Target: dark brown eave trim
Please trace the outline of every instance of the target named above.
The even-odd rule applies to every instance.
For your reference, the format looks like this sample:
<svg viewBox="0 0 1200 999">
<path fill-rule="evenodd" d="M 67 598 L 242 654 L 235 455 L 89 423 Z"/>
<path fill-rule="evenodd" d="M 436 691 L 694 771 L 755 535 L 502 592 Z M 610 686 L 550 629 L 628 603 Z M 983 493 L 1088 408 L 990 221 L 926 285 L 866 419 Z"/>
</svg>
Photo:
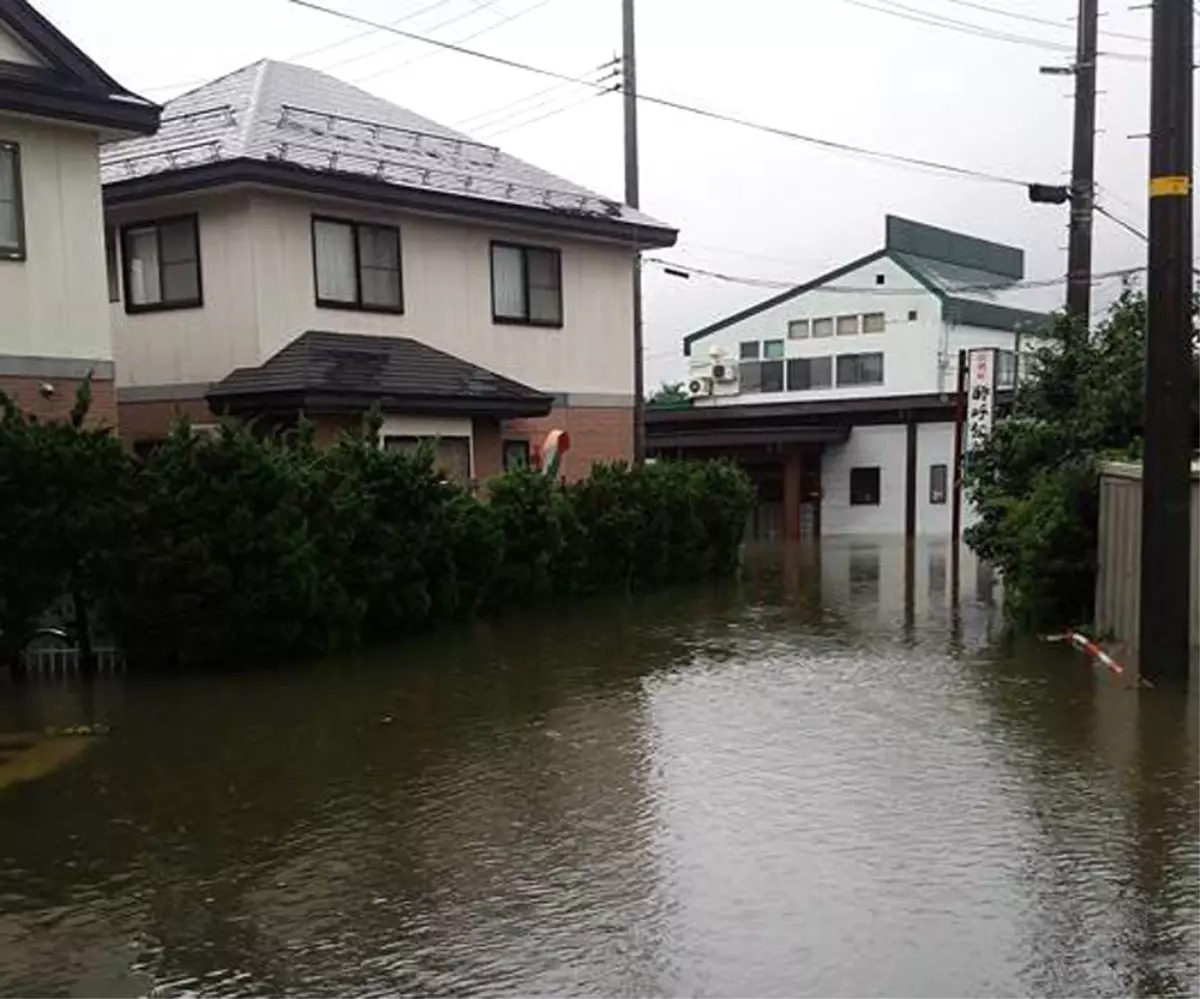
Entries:
<svg viewBox="0 0 1200 999">
<path fill-rule="evenodd" d="M 588 236 L 624 243 L 632 249 L 653 249 L 673 246 L 679 233 L 675 229 L 503 203 L 419 188 L 402 187 L 372 178 L 311 169 L 290 163 L 241 159 L 204 164 L 104 184 L 104 201 L 110 207 L 157 197 L 194 193 L 204 189 L 236 184 L 258 184 L 317 195 L 364 201 L 372 204 L 459 216 L 473 220 Z"/>
<path fill-rule="evenodd" d="M 69 121 L 141 135 L 150 135 L 157 131 L 161 110 L 158 105 L 137 103 L 133 100 L 116 100 L 106 95 L 56 86 L 49 86 L 43 81 L 5 76 L 0 79 L 0 110 L 57 120 Z"/>
<path fill-rule="evenodd" d="M 834 399 L 759 405 L 711 406 L 657 410 L 647 407 L 645 419 L 648 436 L 686 431 L 692 428 L 712 431 L 749 425 L 760 427 L 826 424 L 834 422 L 850 425 L 895 422 L 938 422 L 953 418 L 955 405 L 953 393 L 928 393 L 922 394 L 871 397 L 854 399 Z M 996 394 L 997 406 L 1007 407 L 1012 401 L 1012 391 L 1003 391 Z"/>
<path fill-rule="evenodd" d="M 804 426 L 743 427 L 719 429 L 671 429 L 647 435 L 647 446 L 653 449 L 676 449 L 733 448 L 777 444 L 841 443 L 847 439 L 851 431 L 850 424 L 831 422 Z"/>
<path fill-rule="evenodd" d="M 554 396 L 542 395 L 527 398 L 483 399 L 467 397 L 378 395 L 366 392 L 346 392 L 340 393 L 302 390 L 223 392 L 218 385 L 206 395 L 207 401 L 214 412 L 238 416 L 261 415 L 289 415 L 301 411 L 311 413 L 360 413 L 376 405 L 385 413 L 401 413 L 489 417 L 499 419 L 546 416 L 554 404 Z"/>
</svg>

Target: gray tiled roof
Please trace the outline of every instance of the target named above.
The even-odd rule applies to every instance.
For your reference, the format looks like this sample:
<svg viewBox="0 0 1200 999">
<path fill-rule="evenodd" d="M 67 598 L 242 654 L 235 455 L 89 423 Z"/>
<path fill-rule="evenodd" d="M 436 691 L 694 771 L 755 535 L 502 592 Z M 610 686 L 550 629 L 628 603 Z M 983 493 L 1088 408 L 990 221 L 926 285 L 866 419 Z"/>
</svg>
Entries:
<svg viewBox="0 0 1200 999">
<path fill-rule="evenodd" d="M 261 60 L 177 97 L 165 104 L 158 134 L 111 144 L 101 151 L 102 180 L 106 185 L 221 162 L 244 160 L 285 163 L 408 187 L 562 213 L 567 212 L 658 228 L 667 228 L 649 216 L 581 187 L 319 71 L 288 63 Z"/>
<path fill-rule="evenodd" d="M 356 400 L 360 403 L 405 404 L 428 410 L 452 403 L 465 412 L 473 408 L 510 410 L 515 414 L 549 411 L 554 397 L 410 338 L 316 331 L 305 332 L 257 367 L 238 368 L 212 388 L 208 396 L 218 407 L 244 397 L 263 400 L 276 395 L 302 399 L 318 397 Z"/>
</svg>

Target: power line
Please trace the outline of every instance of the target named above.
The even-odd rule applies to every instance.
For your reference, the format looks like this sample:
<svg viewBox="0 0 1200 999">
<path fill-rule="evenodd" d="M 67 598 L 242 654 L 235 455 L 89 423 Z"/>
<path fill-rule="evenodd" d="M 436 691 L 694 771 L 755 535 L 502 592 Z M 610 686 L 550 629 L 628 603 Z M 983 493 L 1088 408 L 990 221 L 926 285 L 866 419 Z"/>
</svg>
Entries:
<svg viewBox="0 0 1200 999">
<path fill-rule="evenodd" d="M 468 41 L 494 31 L 547 5 L 553 0 L 537 0 L 539 1 L 526 8 L 513 12 L 493 23 L 464 36 L 456 41 L 463 42 Z M 440 54 L 436 51 L 428 52 L 404 61 L 394 66 L 388 67 L 354 78 L 351 82 L 360 82 L 402 69 Z"/>
<path fill-rule="evenodd" d="M 1148 235 L 1137 228 L 1132 224 L 1122 219 L 1111 212 L 1101 205 L 1095 203 L 1094 210 L 1136 237 L 1143 242 L 1148 242 L 1149 238 Z"/>
<path fill-rule="evenodd" d="M 557 104 L 565 95 L 559 95 L 549 97 L 537 102 L 499 114 L 484 122 L 471 126 L 471 131 L 491 132 L 498 128 L 505 132 L 509 123 L 531 114 L 538 115 L 538 121 L 542 115 L 538 112 Z M 610 84 L 604 91 L 588 90 L 583 96 L 584 100 L 597 97 L 618 88 Z M 570 106 L 580 102 L 577 94 L 570 101 Z"/>
<path fill-rule="evenodd" d="M 289 62 L 301 60 L 366 37 L 382 29 L 374 27 L 323 45 L 286 56 L 283 60 Z M 209 78 L 203 77 L 195 77 L 173 83 L 143 88 L 147 93 L 161 92 L 208 82 Z M 454 0 L 433 0 L 433 1 L 391 22 L 392 27 L 411 20 Z"/>
<path fill-rule="evenodd" d="M 730 283 L 775 290 L 790 290 L 807 282 L 741 276 L 687 265 L 653 256 L 644 258 L 647 263 L 654 263 L 667 270 L 706 277 Z M 944 290 L 950 294 L 977 292 L 992 292 L 1052 287 L 1066 283 L 1067 277 L 1062 275 L 1050 278 L 1021 280 L 1004 283 L 990 283 L 949 287 Z M 825 284 L 814 290 L 850 294 L 858 294 L 884 296 L 909 296 L 913 290 L 874 285 L 860 287 L 831 284 Z M 1095 274 L 1092 279 L 1092 284 L 1145 271 L 1144 264 Z"/>
<path fill-rule="evenodd" d="M 893 0 L 880 0 L 876 3 L 871 3 L 866 0 L 843 0 L 846 4 L 910 21 L 987 39 L 1063 53 L 1074 53 L 1074 47 L 1065 43 L 997 30 L 973 23 L 943 16 L 918 8 L 911 7 Z M 1104 51 L 1096 54 L 1116 59 L 1139 62 L 1149 62 L 1149 56 L 1131 53 Z M 880 2 L 890 6 L 878 6 Z"/>
<path fill-rule="evenodd" d="M 310 57 L 368 36 L 375 33 L 376 29 L 368 29 L 368 30 L 356 33 L 340 40 L 324 44 L 315 48 L 298 53 L 288 57 L 287 61 L 299 60 Z M 433 0 L 433 2 L 424 5 L 402 16 L 390 23 L 397 25 L 417 18 L 426 13 L 453 1 L 454 0 Z"/>
<path fill-rule="evenodd" d="M 944 0 L 944 2 L 962 7 L 1022 21 L 1050 26 L 1065 30 L 1074 30 L 1073 26 L 1064 22 L 1028 14 L 977 2 L 973 0 Z M 1146 43 L 1151 40 L 1146 36 L 1106 30 L 1101 29 L 1099 33 L 1105 36 Z"/>
<path fill-rule="evenodd" d="M 497 131 L 488 131 L 484 137 L 492 141 L 499 136 L 515 130 L 520 129 L 572 109 L 582 104 L 602 96 L 607 92 L 614 92 L 620 89 L 619 84 L 609 85 L 605 92 L 588 93 L 577 99 L 533 117 L 522 120 L 502 128 Z"/>
<path fill-rule="evenodd" d="M 454 123 L 453 128 L 463 128 L 488 127 L 480 123 L 498 114 L 502 117 L 511 110 L 535 100 L 564 89 L 572 85 L 565 83 L 556 83 L 549 87 L 540 89 L 517 99 L 471 115 Z M 597 67 L 590 72 L 595 72 L 604 67 Z M 541 100 L 532 106 L 541 106 Z"/>
<path fill-rule="evenodd" d="M 435 24 L 430 25 L 423 30 L 431 32 L 457 23 L 478 13 L 484 12 L 497 4 L 500 0 L 470 0 L 474 5 L 471 10 L 457 13 Z M 399 44 L 396 40 L 392 39 L 365 52 L 349 56 L 329 64 L 321 69 L 326 71 L 371 57 L 392 48 Z"/>
<path fill-rule="evenodd" d="M 954 165 L 928 159 L 883 151 L 814 136 L 720 112 L 704 109 L 678 101 L 639 92 L 636 96 L 639 101 L 670 108 L 696 116 L 727 123 L 830 150 L 859 156 L 883 162 L 977 180 L 1026 188 L 1029 182 L 1006 176 Z M 327 7 L 310 0 L 289 0 L 294 4 L 334 16 L 391 32 L 428 44 L 510 68 L 521 70 L 552 79 L 584 85 L 598 91 L 605 91 L 604 86 L 588 80 L 465 47 L 459 44 L 435 39 L 369 20 L 357 15 Z"/>
</svg>

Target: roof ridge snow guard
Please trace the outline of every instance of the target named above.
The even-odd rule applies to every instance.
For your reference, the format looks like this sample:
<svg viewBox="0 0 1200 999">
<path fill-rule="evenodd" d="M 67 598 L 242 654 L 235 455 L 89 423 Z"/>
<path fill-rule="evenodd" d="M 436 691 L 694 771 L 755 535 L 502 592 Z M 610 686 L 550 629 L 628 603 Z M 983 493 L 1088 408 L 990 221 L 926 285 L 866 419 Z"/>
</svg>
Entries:
<svg viewBox="0 0 1200 999">
<path fill-rule="evenodd" d="M 887 250 L 908 253 L 916 256 L 1005 276 L 1018 280 L 1024 278 L 1024 253 L 1022 249 L 896 216 L 887 215 L 885 225 L 885 246 Z"/>
<path fill-rule="evenodd" d="M 337 172 L 350 172 L 381 179 L 393 177 L 426 187 L 451 188 L 485 196 L 488 188 L 493 188 L 496 196 L 516 197 L 521 195 L 528 201 L 551 209 L 579 211 L 588 214 L 618 217 L 622 207 L 616 202 L 594 195 L 556 189 L 510 179 L 485 177 L 436 165 L 425 165 L 371 151 L 341 150 L 290 139 L 279 139 L 267 158 L 311 168 Z M 369 169 L 357 170 L 344 165 L 347 161 L 359 161 Z M 432 183 L 438 177 L 448 178 L 454 185 Z M 407 171 L 410 176 L 403 178 L 398 176 Z M 556 203 L 556 199 L 565 200 L 566 204 Z"/>
</svg>

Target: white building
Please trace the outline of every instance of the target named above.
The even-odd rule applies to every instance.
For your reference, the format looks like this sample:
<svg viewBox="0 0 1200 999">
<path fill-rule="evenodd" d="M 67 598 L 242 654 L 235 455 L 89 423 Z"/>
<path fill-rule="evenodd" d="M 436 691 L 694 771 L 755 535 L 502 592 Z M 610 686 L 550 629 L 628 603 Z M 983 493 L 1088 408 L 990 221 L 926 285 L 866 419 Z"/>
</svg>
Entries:
<svg viewBox="0 0 1200 999">
<path fill-rule="evenodd" d="M 997 348 L 996 389 L 1003 394 L 1014 386 L 1017 351 L 1049 321 L 1046 313 L 1016 306 L 1034 291 L 1025 284 L 1022 250 L 889 215 L 883 248 L 686 336 L 682 346 L 689 360 L 690 409 L 653 411 L 648 418 L 648 444 L 659 453 L 733 454 L 757 479 L 762 502 L 760 532 L 794 537 L 802 533 L 946 535 L 950 532 L 955 402 L 960 351 L 981 347 Z"/>
<path fill-rule="evenodd" d="M 553 426 L 571 432 L 568 474 L 583 474 L 592 460 L 629 457 L 633 439 L 633 267 L 639 248 L 670 246 L 677 233 L 664 224 L 321 72 L 264 59 L 167 102 L 159 134 L 108 146 L 103 156 L 105 214 L 110 233 L 109 284 L 123 434 L 135 445 L 161 438 L 177 412 L 205 422 L 224 411 L 287 425 L 302 413 L 324 430 L 344 426 L 375 404 L 389 417 L 383 433 L 402 448 L 415 438 L 436 437 L 443 465 L 462 476 L 483 477 L 524 456 Z"/>
<path fill-rule="evenodd" d="M 106 303 L 99 153 L 100 142 L 155 131 L 160 109 L 120 86 L 24 0 L 0 0 L 0 388 L 23 409 L 43 418 L 61 417 L 70 411 L 78 383 L 90 373 L 93 379 L 93 418 L 102 423 L 115 424 L 112 339 Z"/>
</svg>

